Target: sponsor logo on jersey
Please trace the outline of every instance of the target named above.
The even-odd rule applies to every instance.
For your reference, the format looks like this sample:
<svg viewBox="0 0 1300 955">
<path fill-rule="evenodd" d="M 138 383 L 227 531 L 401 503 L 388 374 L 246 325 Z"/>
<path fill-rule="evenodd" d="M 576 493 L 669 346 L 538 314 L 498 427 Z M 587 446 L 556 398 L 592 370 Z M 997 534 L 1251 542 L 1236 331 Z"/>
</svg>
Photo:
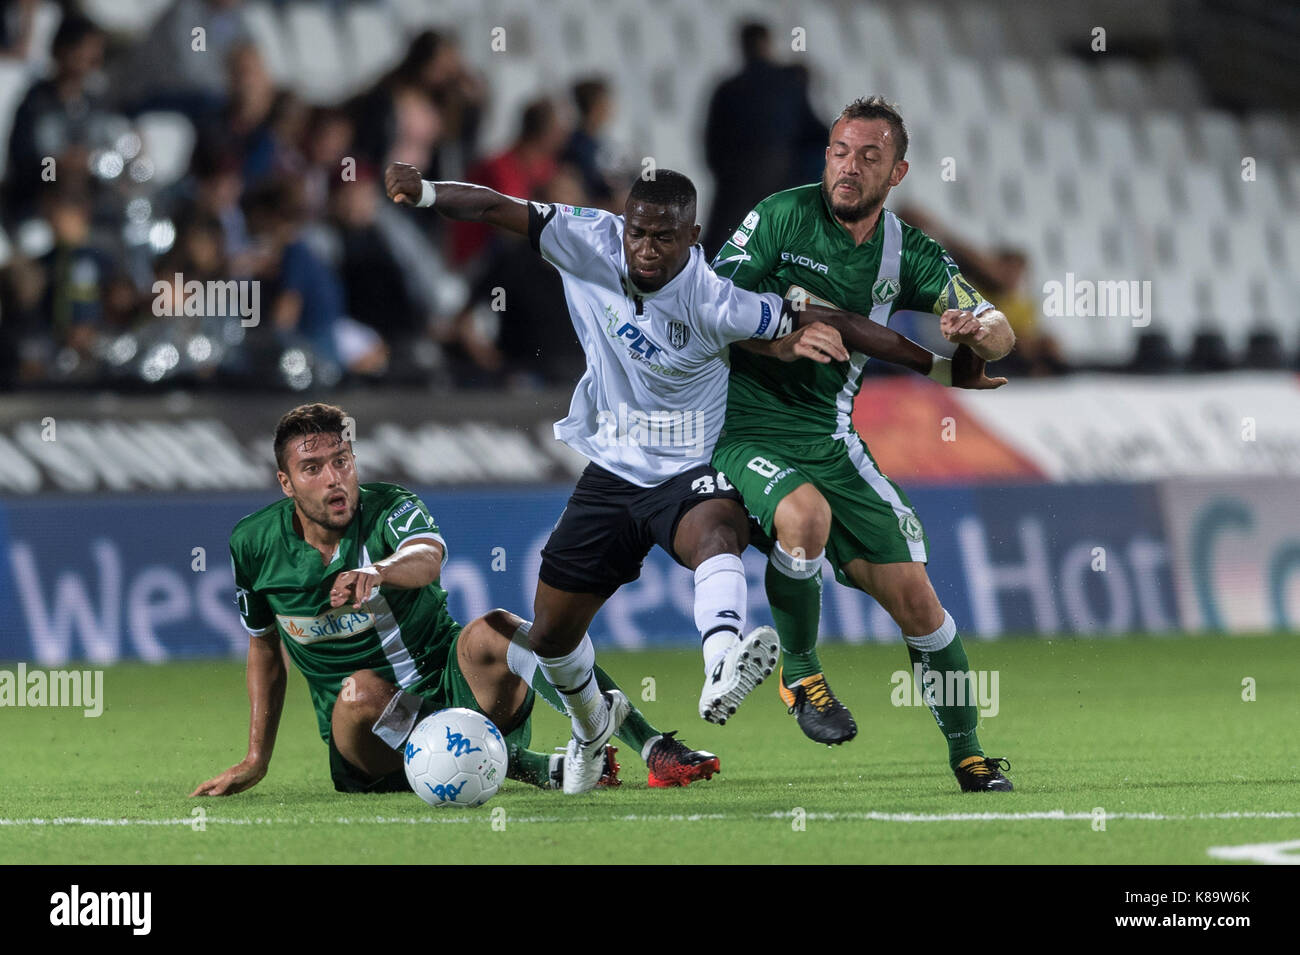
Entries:
<svg viewBox="0 0 1300 955">
<path fill-rule="evenodd" d="M 689 373 L 685 370 L 672 368 L 654 360 L 664 353 L 663 349 L 651 340 L 632 323 L 627 321 L 617 324 L 622 317 L 614 306 L 606 304 L 605 309 L 607 334 L 610 338 L 626 341 L 629 357 L 636 361 L 644 362 L 650 370 L 671 377 L 685 377 Z"/>
<path fill-rule="evenodd" d="M 747 243 L 750 235 L 739 228 L 732 236 L 730 242 L 739 248 L 743 248 Z"/>
<path fill-rule="evenodd" d="M 386 520 L 389 530 L 396 535 L 408 534 L 415 530 L 423 530 L 432 528 L 431 519 L 419 505 L 416 501 L 408 500 L 390 514 Z M 407 515 L 405 520 L 398 521 L 403 515 Z"/>
<path fill-rule="evenodd" d="M 576 217 L 585 218 L 597 218 L 599 210 L 590 207 L 572 206 L 560 204 L 559 208 L 562 212 Z"/>
<path fill-rule="evenodd" d="M 824 275 L 828 274 L 828 265 L 815 261 L 806 255 L 798 254 L 783 250 L 780 254 L 781 261 L 804 267 Z"/>
<path fill-rule="evenodd" d="M 891 278 L 880 278 L 872 285 L 872 301 L 878 305 L 893 301 L 898 296 L 900 289 L 898 281 Z"/>
<path fill-rule="evenodd" d="M 837 305 L 827 300 L 814 295 L 799 285 L 791 285 L 783 297 L 790 302 L 795 310 L 799 310 L 809 304 L 832 309 L 839 309 Z"/>
<path fill-rule="evenodd" d="M 743 220 L 742 227 L 752 231 L 757 225 L 761 215 L 755 210 L 751 210 Z"/>
<path fill-rule="evenodd" d="M 761 301 L 761 317 L 759 325 L 754 337 L 760 337 L 765 333 L 771 321 L 772 313 L 770 306 L 766 301 Z"/>
<path fill-rule="evenodd" d="M 669 338 L 669 342 L 672 347 L 679 350 L 685 347 L 689 341 L 690 337 L 690 329 L 685 323 L 678 321 L 672 321 L 668 323 Z"/>
<path fill-rule="evenodd" d="M 901 533 L 911 541 L 916 542 L 920 542 L 923 538 L 923 532 L 921 524 L 918 518 L 912 513 L 900 515 L 899 520 L 899 526 Z"/>
<path fill-rule="evenodd" d="M 349 637 L 375 627 L 375 618 L 371 613 L 354 609 L 348 604 L 318 616 L 310 617 L 275 614 L 280 626 L 293 641 L 301 645 L 309 645 L 319 642 Z"/>
</svg>

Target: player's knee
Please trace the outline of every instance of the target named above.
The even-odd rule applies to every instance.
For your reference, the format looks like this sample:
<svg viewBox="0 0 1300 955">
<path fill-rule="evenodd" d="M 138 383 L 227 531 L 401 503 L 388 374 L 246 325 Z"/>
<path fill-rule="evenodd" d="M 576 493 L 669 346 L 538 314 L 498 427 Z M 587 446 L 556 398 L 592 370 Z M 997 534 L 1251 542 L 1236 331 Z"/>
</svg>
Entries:
<svg viewBox="0 0 1300 955">
<path fill-rule="evenodd" d="M 918 636 L 931 633 L 939 628 L 943 621 L 943 609 L 928 581 L 902 588 L 895 603 L 895 619 L 904 633 Z"/>
<path fill-rule="evenodd" d="M 377 718 L 390 699 L 394 687 L 372 669 L 363 669 L 353 673 L 343 680 L 334 708 L 332 723 L 340 720 L 355 721 Z"/>
<path fill-rule="evenodd" d="M 778 507 L 775 517 L 777 536 L 785 548 L 799 547 L 811 554 L 822 552 L 828 539 L 831 523 L 831 510 L 829 504 L 816 488 L 806 483 L 784 498 Z"/>
<path fill-rule="evenodd" d="M 488 667 L 504 662 L 511 635 L 519 627 L 519 618 L 505 610 L 496 609 L 471 622 L 462 632 L 458 644 L 462 661 L 471 666 L 481 668 Z"/>
</svg>

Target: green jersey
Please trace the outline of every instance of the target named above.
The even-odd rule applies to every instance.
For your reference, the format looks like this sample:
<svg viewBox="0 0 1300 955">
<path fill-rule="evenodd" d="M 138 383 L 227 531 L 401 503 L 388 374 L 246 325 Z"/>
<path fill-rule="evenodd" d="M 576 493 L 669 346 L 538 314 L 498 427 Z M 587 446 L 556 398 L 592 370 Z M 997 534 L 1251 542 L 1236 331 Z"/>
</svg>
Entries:
<svg viewBox="0 0 1300 955">
<path fill-rule="evenodd" d="M 818 182 L 777 193 L 758 203 L 719 252 L 713 264 L 716 273 L 753 292 L 774 292 L 787 298 L 859 313 L 885 325 L 897 309 L 941 313 L 953 307 L 979 313 L 991 307 L 960 274 L 957 266 L 938 243 L 885 209 L 871 238 L 860 245 L 832 215 Z M 781 361 L 733 346 L 727 410 L 723 434 L 727 439 L 749 435 L 803 439 L 852 433 L 851 412 L 867 356 L 853 352 L 848 362 Z"/>
<path fill-rule="evenodd" d="M 446 608 L 446 593 L 435 583 L 419 589 L 400 589 L 383 586 L 358 610 L 347 604 L 331 609 L 328 591 L 341 571 L 361 568 L 387 557 L 410 540 L 432 540 L 446 546 L 430 514 L 417 496 L 397 485 L 382 483 L 361 484 L 358 510 L 329 563 L 294 530 L 294 505 L 287 497 L 240 520 L 231 533 L 230 545 L 239 610 L 244 626 L 252 636 L 268 636 L 278 630 L 289 655 L 306 678 L 323 740 L 330 739 L 330 716 L 343 679 L 359 669 L 372 669 L 412 693 L 440 682 L 458 626 Z"/>
</svg>

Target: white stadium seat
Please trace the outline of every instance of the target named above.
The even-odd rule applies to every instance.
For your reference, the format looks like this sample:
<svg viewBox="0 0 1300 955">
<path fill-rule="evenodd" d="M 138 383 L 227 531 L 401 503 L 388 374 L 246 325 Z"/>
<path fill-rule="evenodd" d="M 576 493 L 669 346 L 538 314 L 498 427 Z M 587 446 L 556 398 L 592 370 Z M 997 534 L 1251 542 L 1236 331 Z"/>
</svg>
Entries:
<svg viewBox="0 0 1300 955">
<path fill-rule="evenodd" d="M 1042 92 L 1042 81 L 1037 69 L 1030 62 L 1023 60 L 1009 59 L 996 64 L 994 69 L 995 83 L 1002 103 L 1009 114 L 1021 118 L 1042 116 L 1045 108 Z"/>
<path fill-rule="evenodd" d="M 178 181 L 188 170 L 195 140 L 195 130 L 189 119 L 181 113 L 160 111 L 141 113 L 134 122 L 143 144 L 143 152 L 154 165 L 153 183 L 159 188 Z"/>
<path fill-rule="evenodd" d="M 294 48 L 279 17 L 269 3 L 257 2 L 244 5 L 244 19 L 269 73 L 278 86 L 287 86 L 296 80 L 296 68 Z"/>
<path fill-rule="evenodd" d="M 363 4 L 348 8 L 345 14 L 344 33 L 353 83 L 357 87 L 367 86 L 389 70 L 404 56 L 406 45 L 401 34 L 391 27 L 389 14 L 377 4 Z"/>
</svg>

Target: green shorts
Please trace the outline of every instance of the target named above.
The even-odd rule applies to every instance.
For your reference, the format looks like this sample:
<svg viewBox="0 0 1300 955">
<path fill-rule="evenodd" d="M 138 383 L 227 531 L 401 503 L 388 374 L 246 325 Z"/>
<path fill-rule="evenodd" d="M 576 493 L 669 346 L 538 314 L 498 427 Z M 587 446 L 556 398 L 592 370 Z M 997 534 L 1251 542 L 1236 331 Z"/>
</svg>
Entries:
<svg viewBox="0 0 1300 955">
<path fill-rule="evenodd" d="M 753 437 L 722 438 L 716 448 L 711 462 L 742 495 L 746 507 L 766 535 L 774 540 L 775 515 L 779 501 L 802 484 L 811 482 L 831 506 L 832 522 L 826 552 L 840 582 L 851 585 L 842 568 L 850 561 L 861 558 L 873 563 L 928 562 L 928 541 L 922 525 L 905 493 L 880 471 L 860 436 L 852 434 L 797 445 Z M 770 542 L 753 541 L 761 549 L 770 550 Z"/>
<path fill-rule="evenodd" d="M 407 691 L 425 698 L 418 712 L 417 722 L 442 709 L 461 707 L 483 712 L 460 667 L 457 652 L 459 637 L 458 632 L 452 643 L 445 666 L 441 673 L 416 683 Z M 410 791 L 404 768 L 380 777 L 372 777 L 345 759 L 331 737 L 328 742 L 331 777 L 338 792 L 389 792 Z M 508 743 L 526 749 L 531 741 L 531 714 L 535 700 L 535 691 L 530 687 L 511 727 L 499 727 Z"/>
</svg>

